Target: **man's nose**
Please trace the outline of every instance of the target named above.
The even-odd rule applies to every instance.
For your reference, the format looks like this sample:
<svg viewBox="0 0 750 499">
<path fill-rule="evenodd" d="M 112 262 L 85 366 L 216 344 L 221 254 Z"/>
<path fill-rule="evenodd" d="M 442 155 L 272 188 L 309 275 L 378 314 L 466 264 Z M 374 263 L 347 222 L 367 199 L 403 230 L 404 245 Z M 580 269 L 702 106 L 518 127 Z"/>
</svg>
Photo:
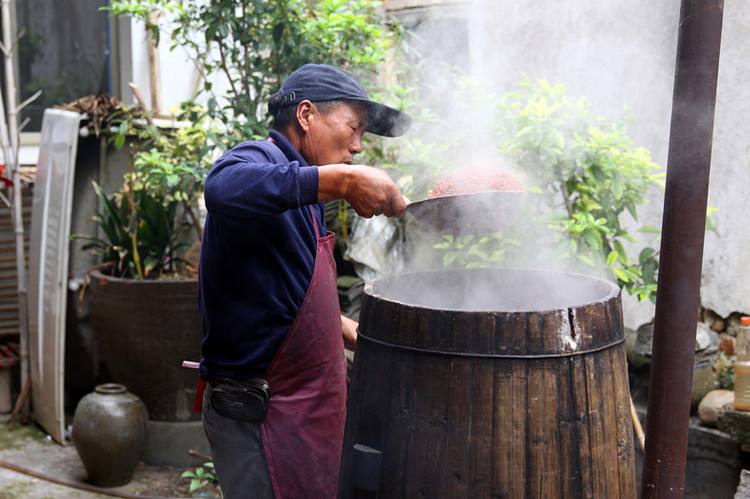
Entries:
<svg viewBox="0 0 750 499">
<path fill-rule="evenodd" d="M 356 154 L 360 153 L 363 149 L 362 143 L 360 138 L 355 138 L 353 142 L 351 144 L 349 149 L 351 154 Z"/>
</svg>

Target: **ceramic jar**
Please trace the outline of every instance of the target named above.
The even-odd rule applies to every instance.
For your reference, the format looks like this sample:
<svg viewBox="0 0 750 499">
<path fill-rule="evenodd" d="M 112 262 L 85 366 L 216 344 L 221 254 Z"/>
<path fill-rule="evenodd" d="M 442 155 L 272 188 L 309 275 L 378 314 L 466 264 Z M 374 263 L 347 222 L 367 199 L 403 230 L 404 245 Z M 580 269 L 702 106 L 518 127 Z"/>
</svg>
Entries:
<svg viewBox="0 0 750 499">
<path fill-rule="evenodd" d="M 87 472 L 89 481 L 96 486 L 113 487 L 127 484 L 132 479 L 135 468 L 142 458 L 147 438 L 147 409 L 138 397 L 127 391 L 126 387 L 119 384 L 109 383 L 96 386 L 95 391 L 82 398 L 75 411 L 73 422 L 72 436 L 75 446 Z"/>
</svg>

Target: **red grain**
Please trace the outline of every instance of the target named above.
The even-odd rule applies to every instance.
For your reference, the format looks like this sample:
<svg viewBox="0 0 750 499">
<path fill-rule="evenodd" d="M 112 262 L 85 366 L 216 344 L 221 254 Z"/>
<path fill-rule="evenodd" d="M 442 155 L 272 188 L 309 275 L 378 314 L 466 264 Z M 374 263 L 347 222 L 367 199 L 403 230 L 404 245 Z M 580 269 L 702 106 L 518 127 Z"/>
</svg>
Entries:
<svg viewBox="0 0 750 499">
<path fill-rule="evenodd" d="M 525 191 L 524 185 L 508 172 L 484 168 L 473 168 L 471 169 L 464 169 L 447 176 L 435 184 L 429 192 L 427 197 L 432 198 L 463 194 L 493 191 Z"/>
</svg>

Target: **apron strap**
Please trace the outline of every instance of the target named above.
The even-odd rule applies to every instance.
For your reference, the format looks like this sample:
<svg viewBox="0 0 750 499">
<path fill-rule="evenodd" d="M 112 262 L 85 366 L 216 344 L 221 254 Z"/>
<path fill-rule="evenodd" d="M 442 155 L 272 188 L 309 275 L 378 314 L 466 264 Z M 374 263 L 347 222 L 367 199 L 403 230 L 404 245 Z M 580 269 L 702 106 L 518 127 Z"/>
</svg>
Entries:
<svg viewBox="0 0 750 499">
<path fill-rule="evenodd" d="M 320 233 L 317 218 L 317 216 L 314 209 L 313 210 L 313 205 L 309 205 L 309 209 L 313 220 L 316 243 L 319 238 L 320 240 Z"/>
<path fill-rule="evenodd" d="M 194 399 L 193 410 L 194 414 L 202 414 L 202 402 L 207 383 L 206 380 L 199 376 L 196 390 L 196 394 Z"/>
</svg>

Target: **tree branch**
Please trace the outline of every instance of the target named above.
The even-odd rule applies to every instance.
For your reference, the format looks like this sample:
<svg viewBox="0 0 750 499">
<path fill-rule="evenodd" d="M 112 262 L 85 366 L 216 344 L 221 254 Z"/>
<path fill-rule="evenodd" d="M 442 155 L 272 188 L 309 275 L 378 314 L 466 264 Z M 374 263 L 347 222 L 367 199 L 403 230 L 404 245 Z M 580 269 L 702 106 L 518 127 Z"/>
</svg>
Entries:
<svg viewBox="0 0 750 499">
<path fill-rule="evenodd" d="M 562 195 L 564 204 L 569 218 L 573 218 L 573 209 L 569 197 L 570 195 L 567 190 L 565 179 L 562 174 L 559 164 L 555 165 L 555 171 L 558 180 L 560 184 L 560 191 Z"/>
<path fill-rule="evenodd" d="M 189 218 L 191 219 L 191 224 L 195 230 L 198 241 L 202 241 L 202 228 L 200 222 L 198 218 L 193 211 L 192 208 L 188 202 L 183 202 L 183 205 Z"/>
<path fill-rule="evenodd" d="M 43 92 L 44 91 L 40 89 L 30 97 L 24 101 L 19 105 L 16 108 L 16 112 L 19 112 L 38 98 Z"/>
<path fill-rule="evenodd" d="M 240 66 L 243 68 L 249 68 L 249 58 L 248 47 L 246 43 L 243 46 L 243 50 L 244 58 L 243 63 L 245 63 Z M 250 91 L 248 79 L 246 75 L 242 78 L 242 82 L 246 93 L 246 98 L 250 100 Z M 246 12 L 245 5 L 243 2 L 242 6 L 242 10 L 243 20 L 246 19 Z"/>
<path fill-rule="evenodd" d="M 225 73 L 235 96 L 235 98 L 239 98 L 239 94 L 235 85 L 235 83 L 228 68 L 225 55 L 224 50 L 221 43 L 217 43 L 220 55 L 220 60 L 221 66 L 224 72 Z"/>
</svg>

